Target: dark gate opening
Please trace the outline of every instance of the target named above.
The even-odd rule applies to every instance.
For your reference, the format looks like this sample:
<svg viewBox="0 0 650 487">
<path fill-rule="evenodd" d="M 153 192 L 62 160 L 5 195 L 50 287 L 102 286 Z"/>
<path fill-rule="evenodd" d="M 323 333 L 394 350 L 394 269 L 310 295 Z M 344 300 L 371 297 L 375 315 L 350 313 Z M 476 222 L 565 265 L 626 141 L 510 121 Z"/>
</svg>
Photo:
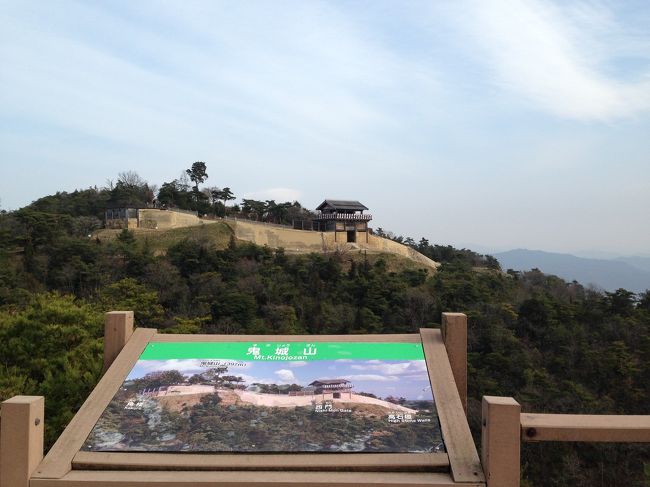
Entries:
<svg viewBox="0 0 650 487">
<path fill-rule="evenodd" d="M 356 241 L 356 231 L 352 230 L 354 231 L 347 231 L 347 242 L 350 243 L 355 243 Z"/>
</svg>

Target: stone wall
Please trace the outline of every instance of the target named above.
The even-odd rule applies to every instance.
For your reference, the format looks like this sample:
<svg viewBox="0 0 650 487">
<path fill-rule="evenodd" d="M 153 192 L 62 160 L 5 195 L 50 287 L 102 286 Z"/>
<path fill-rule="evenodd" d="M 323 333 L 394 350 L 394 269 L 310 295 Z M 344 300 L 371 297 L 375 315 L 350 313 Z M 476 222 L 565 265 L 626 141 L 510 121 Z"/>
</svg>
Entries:
<svg viewBox="0 0 650 487">
<path fill-rule="evenodd" d="M 226 223 L 232 228 L 237 239 L 253 242 L 258 245 L 266 245 L 272 248 L 282 247 L 288 252 L 296 252 L 301 253 L 334 251 L 338 249 L 345 250 L 365 250 L 370 252 L 395 254 L 410 259 L 427 268 L 434 270 L 440 265 L 409 247 L 385 238 L 369 235 L 369 242 L 365 243 L 365 233 L 358 233 L 358 243 L 334 242 L 334 232 L 324 232 L 295 230 L 274 225 L 238 220 L 227 220 Z M 345 233 L 339 233 L 339 238 L 345 239 Z"/>
<path fill-rule="evenodd" d="M 385 238 L 370 235 L 368 244 L 363 243 L 359 244 L 359 247 L 381 252 L 397 254 L 415 261 L 427 267 L 436 269 L 440 264 L 427 257 L 408 246 L 393 241 Z"/>
<path fill-rule="evenodd" d="M 242 240 L 249 241 L 261 246 L 266 245 L 272 248 L 277 248 L 281 247 L 290 252 L 322 252 L 328 250 L 334 250 L 334 237 L 333 233 L 325 233 L 313 231 L 294 230 L 289 228 L 284 228 L 279 226 L 269 225 L 238 220 L 234 221 L 229 221 L 225 222 L 233 228 L 236 238 Z"/>
</svg>

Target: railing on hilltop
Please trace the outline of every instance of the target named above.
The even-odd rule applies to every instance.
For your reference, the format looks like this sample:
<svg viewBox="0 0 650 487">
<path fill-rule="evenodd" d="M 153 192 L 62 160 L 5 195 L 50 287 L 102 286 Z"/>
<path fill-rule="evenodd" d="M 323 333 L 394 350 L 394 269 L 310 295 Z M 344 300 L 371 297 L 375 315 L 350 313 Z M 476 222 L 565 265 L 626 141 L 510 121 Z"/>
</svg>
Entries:
<svg viewBox="0 0 650 487">
<path fill-rule="evenodd" d="M 320 232 L 326 231 L 326 227 L 324 225 L 321 227 L 318 220 L 309 220 L 295 219 L 290 223 L 282 224 L 267 222 L 246 218 L 242 218 L 230 216 L 213 218 L 210 219 L 225 220 L 236 222 L 243 222 L 258 225 L 262 225 L 268 227 L 293 230 L 313 231 Z"/>
<path fill-rule="evenodd" d="M 156 208 L 150 208 L 152 209 L 156 209 L 164 211 L 168 211 L 187 214 L 198 216 L 198 212 L 193 210 L 187 210 L 174 207 L 160 207 Z M 143 208 L 146 209 L 150 209 L 148 208 Z"/>
<path fill-rule="evenodd" d="M 272 227 L 287 229 L 291 229 L 293 228 L 292 224 L 282 224 L 267 222 L 246 218 L 241 218 L 230 216 L 226 216 L 224 217 L 220 217 L 217 219 L 223 220 L 227 220 L 236 222 L 240 222 L 249 223 L 267 226 Z"/>
<path fill-rule="evenodd" d="M 338 213 L 317 213 L 313 220 L 335 220 L 358 221 L 368 221 L 372 220 L 372 214 L 360 214 Z"/>
</svg>

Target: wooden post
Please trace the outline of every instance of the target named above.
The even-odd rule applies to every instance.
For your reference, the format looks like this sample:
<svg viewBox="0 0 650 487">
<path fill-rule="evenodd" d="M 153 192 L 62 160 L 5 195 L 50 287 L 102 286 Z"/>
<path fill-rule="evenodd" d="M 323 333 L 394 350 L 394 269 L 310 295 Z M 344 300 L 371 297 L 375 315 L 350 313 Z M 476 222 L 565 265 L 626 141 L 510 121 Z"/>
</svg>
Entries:
<svg viewBox="0 0 650 487">
<path fill-rule="evenodd" d="M 104 343 L 104 363 L 103 372 L 106 372 L 115 359 L 127 342 L 133 333 L 134 323 L 134 316 L 133 311 L 114 311 L 106 313 L 105 318 Z"/>
<path fill-rule="evenodd" d="M 29 479 L 43 458 L 44 432 L 44 398 L 40 396 L 16 396 L 2 403 L 0 437 L 0 487 L 29 487 Z"/>
<path fill-rule="evenodd" d="M 482 402 L 482 440 L 481 459 L 488 487 L 520 487 L 520 440 L 521 436 L 520 419 L 521 406 L 512 398 L 502 397 L 484 396 Z"/>
<path fill-rule="evenodd" d="M 454 378 L 465 413 L 467 416 L 467 316 L 462 313 L 450 313 L 446 312 L 442 314 L 442 334 L 452 370 Z"/>
</svg>

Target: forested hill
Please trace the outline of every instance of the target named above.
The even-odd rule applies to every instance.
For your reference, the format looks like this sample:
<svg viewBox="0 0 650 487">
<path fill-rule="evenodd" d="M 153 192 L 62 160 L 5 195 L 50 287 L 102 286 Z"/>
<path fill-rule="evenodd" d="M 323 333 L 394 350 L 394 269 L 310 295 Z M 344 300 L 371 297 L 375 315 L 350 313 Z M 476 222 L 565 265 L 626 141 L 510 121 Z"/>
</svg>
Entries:
<svg viewBox="0 0 650 487">
<path fill-rule="evenodd" d="M 46 396 L 47 442 L 51 444 L 97 382 L 101 368 L 103 312 L 114 309 L 133 309 L 139 326 L 157 327 L 168 333 L 406 333 L 439 323 L 441 311 L 459 311 L 469 314 L 469 366 L 470 422 L 475 432 L 480 432 L 480 399 L 483 394 L 515 396 L 525 411 L 550 412 L 647 414 L 650 401 L 650 292 L 634 294 L 623 289 L 605 294 L 536 271 L 503 273 L 495 260 L 468 251 L 430 244 L 425 240 L 407 242 L 443 266 L 433 275 L 411 268 L 394 268 L 382 258 L 368 259 L 343 253 L 295 256 L 230 240 L 221 247 L 200 234 L 186 236 L 170 244 L 166 252 L 154 252 L 152 242 L 126 231 L 110 242 L 87 238 L 97 208 L 85 208 L 82 198 L 74 211 L 66 211 L 54 196 L 49 203 L 0 215 L 0 400 L 16 394 L 37 394 Z M 522 463 L 527 486 L 640 486 L 650 480 L 650 450 L 646 446 L 543 444 L 524 446 Z"/>
</svg>

